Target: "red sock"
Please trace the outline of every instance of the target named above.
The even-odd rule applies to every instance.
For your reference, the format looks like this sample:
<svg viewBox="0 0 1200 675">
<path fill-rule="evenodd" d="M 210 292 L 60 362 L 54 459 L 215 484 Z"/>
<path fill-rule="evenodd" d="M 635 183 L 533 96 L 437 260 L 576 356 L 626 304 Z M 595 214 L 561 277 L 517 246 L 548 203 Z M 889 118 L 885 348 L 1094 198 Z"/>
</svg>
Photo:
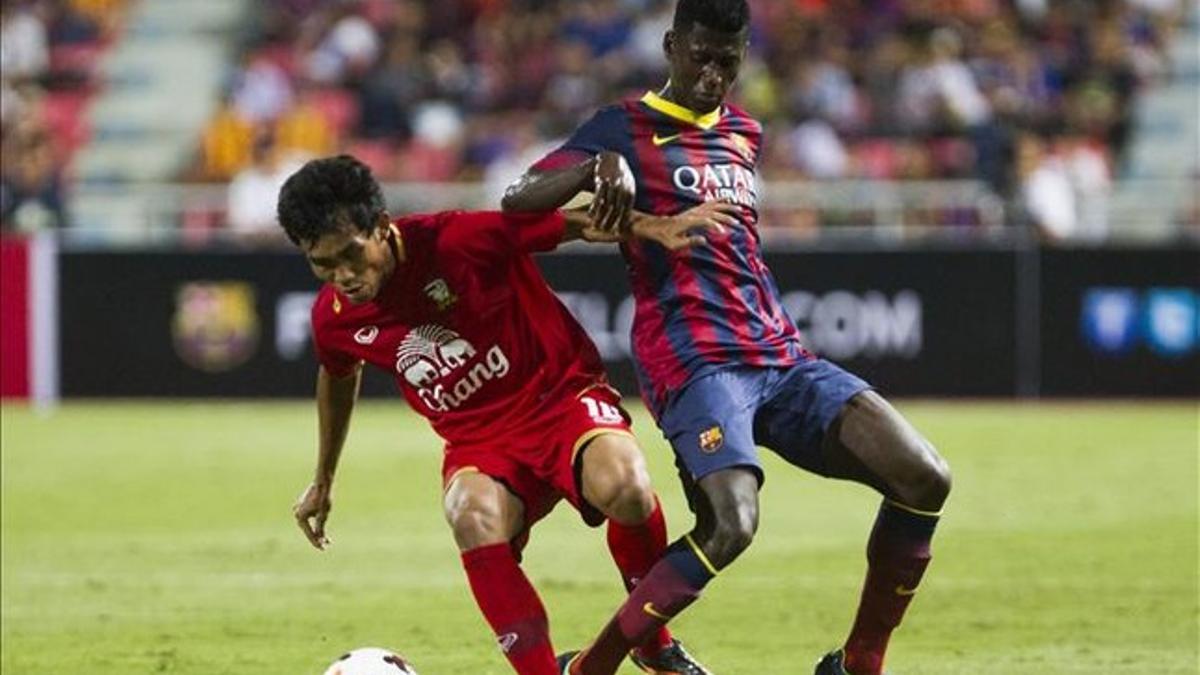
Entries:
<svg viewBox="0 0 1200 675">
<path fill-rule="evenodd" d="M 495 633 L 501 649 L 517 673 L 521 675 L 557 675 L 558 671 L 549 637 L 548 620 L 543 606 L 535 590 L 517 563 L 509 543 L 502 543 L 479 547 L 462 553 L 462 560 L 472 592 L 480 609 Z"/>
<path fill-rule="evenodd" d="M 611 554 L 619 569 L 627 591 L 632 592 L 640 580 L 644 578 L 663 555 L 667 547 L 665 519 L 659 502 L 655 496 L 654 510 L 644 523 L 636 525 L 623 525 L 610 519 L 607 531 L 607 540 Z M 672 635 L 665 625 L 656 631 L 639 647 L 639 651 L 644 650 L 646 656 L 651 656 L 671 644 Z"/>
<path fill-rule="evenodd" d="M 663 557 L 640 582 L 604 629 L 579 660 L 572 672 L 581 675 L 613 675 L 633 644 L 645 644 L 647 636 L 655 635 L 668 621 L 695 601 L 715 573 L 689 534 L 669 547 Z"/>
<path fill-rule="evenodd" d="M 885 500 L 881 506 L 868 545 L 868 570 L 855 622 L 845 645 L 845 668 L 854 675 L 877 675 L 881 673 L 888 643 L 893 630 L 899 625 L 931 558 L 930 542 L 939 517 L 935 514 L 918 512 Z"/>
</svg>

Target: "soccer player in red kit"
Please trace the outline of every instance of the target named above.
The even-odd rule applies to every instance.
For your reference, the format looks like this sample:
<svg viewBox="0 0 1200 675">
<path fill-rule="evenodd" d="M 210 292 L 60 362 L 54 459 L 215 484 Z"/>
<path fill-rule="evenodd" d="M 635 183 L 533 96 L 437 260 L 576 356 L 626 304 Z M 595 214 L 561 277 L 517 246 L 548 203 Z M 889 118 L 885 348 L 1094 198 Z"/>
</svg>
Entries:
<svg viewBox="0 0 1200 675">
<path fill-rule="evenodd" d="M 607 541 L 628 590 L 647 573 L 666 548 L 665 522 L 618 393 L 608 386 L 596 348 L 542 279 L 529 253 L 553 249 L 566 238 L 614 238 L 596 232 L 585 213 L 553 211 L 525 214 L 451 212 L 389 219 L 378 185 L 367 167 L 348 155 L 309 162 L 281 187 L 278 217 L 289 238 L 303 250 L 315 275 L 324 282 L 311 312 L 319 368 L 317 382 L 319 453 L 315 478 L 293 508 L 298 523 L 314 547 L 323 548 L 334 473 L 345 440 L 364 362 L 390 373 L 412 408 L 426 417 L 445 442 L 443 465 L 444 511 L 458 545 L 471 590 L 512 667 L 521 675 L 554 675 L 557 671 L 544 608 L 518 563 L 530 527 L 565 497 L 592 527 L 608 520 Z M 704 240 L 686 232 L 696 225 L 717 229 L 730 217 L 710 208 L 675 218 L 642 218 L 632 231 L 670 246 L 690 246 Z M 706 673 L 664 629 L 639 644 L 640 652 L 659 672 Z"/>
<path fill-rule="evenodd" d="M 698 517 L 695 528 L 672 545 L 595 642 L 568 666 L 571 673 L 611 675 L 627 651 L 695 600 L 707 583 L 751 545 L 758 524 L 758 493 L 765 475 L 755 446 L 765 446 L 793 465 L 828 477 L 855 480 L 884 495 L 867 547 L 868 569 L 855 622 L 844 644 L 817 663 L 816 675 L 880 675 L 890 635 L 899 624 L 930 559 L 930 543 L 951 484 L 947 465 L 930 444 L 865 381 L 804 349 L 794 322 L 786 315 L 760 246 L 757 166 L 762 146 L 762 126 L 747 113 L 724 101 L 744 59 L 751 29 L 747 0 L 678 0 L 672 26 L 663 42 L 670 78 L 662 89 L 601 109 L 563 144 L 518 180 L 505 194 L 504 209 L 535 210 L 554 208 L 593 188 L 593 173 L 602 179 L 593 206 L 600 230 L 619 226 L 631 207 L 654 215 L 678 214 L 705 202 L 724 199 L 738 205 L 739 222 L 706 246 L 670 251 L 652 242 L 634 239 L 621 243 L 636 300 L 632 340 L 643 397 L 675 452 L 689 502 Z M 763 671 L 796 673 L 796 663 L 763 664 Z"/>
</svg>

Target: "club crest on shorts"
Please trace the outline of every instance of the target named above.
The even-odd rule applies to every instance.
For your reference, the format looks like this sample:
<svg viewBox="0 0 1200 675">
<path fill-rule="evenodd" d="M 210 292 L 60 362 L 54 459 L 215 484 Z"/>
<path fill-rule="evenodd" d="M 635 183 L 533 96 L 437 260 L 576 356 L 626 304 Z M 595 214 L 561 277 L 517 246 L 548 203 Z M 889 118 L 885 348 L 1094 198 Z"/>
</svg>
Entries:
<svg viewBox="0 0 1200 675">
<path fill-rule="evenodd" d="M 432 280 L 424 286 L 425 293 L 429 298 L 437 307 L 439 311 L 444 311 L 450 308 L 458 301 L 458 297 L 451 291 L 444 279 L 437 278 Z"/>
<path fill-rule="evenodd" d="M 699 446 L 702 451 L 709 454 L 714 453 L 722 447 L 724 438 L 722 429 L 720 425 L 715 425 L 699 433 Z"/>
</svg>

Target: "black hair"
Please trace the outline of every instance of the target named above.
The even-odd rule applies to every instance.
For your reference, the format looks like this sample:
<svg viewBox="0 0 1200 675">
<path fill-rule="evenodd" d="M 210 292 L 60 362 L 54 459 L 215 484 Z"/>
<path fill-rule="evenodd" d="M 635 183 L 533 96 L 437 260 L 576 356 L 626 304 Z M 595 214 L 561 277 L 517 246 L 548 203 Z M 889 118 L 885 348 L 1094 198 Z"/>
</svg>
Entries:
<svg viewBox="0 0 1200 675">
<path fill-rule="evenodd" d="M 691 29 L 694 24 L 699 24 L 713 30 L 729 33 L 739 33 L 750 24 L 750 10 L 746 0 L 679 0 L 674 14 L 673 29 L 678 32 L 685 32 Z"/>
<path fill-rule="evenodd" d="M 369 167 L 350 155 L 311 160 L 286 180 L 280 191 L 277 208 L 277 218 L 290 240 L 295 244 L 310 243 L 348 223 L 363 233 L 372 231 L 386 210 L 381 190 Z"/>
</svg>

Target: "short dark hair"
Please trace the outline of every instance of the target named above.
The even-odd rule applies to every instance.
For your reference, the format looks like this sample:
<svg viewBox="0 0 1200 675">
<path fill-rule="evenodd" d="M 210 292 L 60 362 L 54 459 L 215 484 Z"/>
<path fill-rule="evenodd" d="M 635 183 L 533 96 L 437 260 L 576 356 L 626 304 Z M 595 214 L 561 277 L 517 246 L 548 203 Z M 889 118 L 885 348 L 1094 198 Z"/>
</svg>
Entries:
<svg viewBox="0 0 1200 675">
<path fill-rule="evenodd" d="M 280 191 L 277 207 L 277 218 L 290 240 L 295 244 L 310 243 L 348 223 L 363 232 L 371 232 L 386 209 L 381 190 L 369 167 L 350 155 L 311 160 L 286 180 Z"/>
<path fill-rule="evenodd" d="M 750 10 L 746 0 L 679 0 L 674 15 L 673 26 L 674 30 L 682 32 L 689 30 L 697 23 L 713 30 L 730 33 L 739 33 L 750 24 Z"/>
</svg>

